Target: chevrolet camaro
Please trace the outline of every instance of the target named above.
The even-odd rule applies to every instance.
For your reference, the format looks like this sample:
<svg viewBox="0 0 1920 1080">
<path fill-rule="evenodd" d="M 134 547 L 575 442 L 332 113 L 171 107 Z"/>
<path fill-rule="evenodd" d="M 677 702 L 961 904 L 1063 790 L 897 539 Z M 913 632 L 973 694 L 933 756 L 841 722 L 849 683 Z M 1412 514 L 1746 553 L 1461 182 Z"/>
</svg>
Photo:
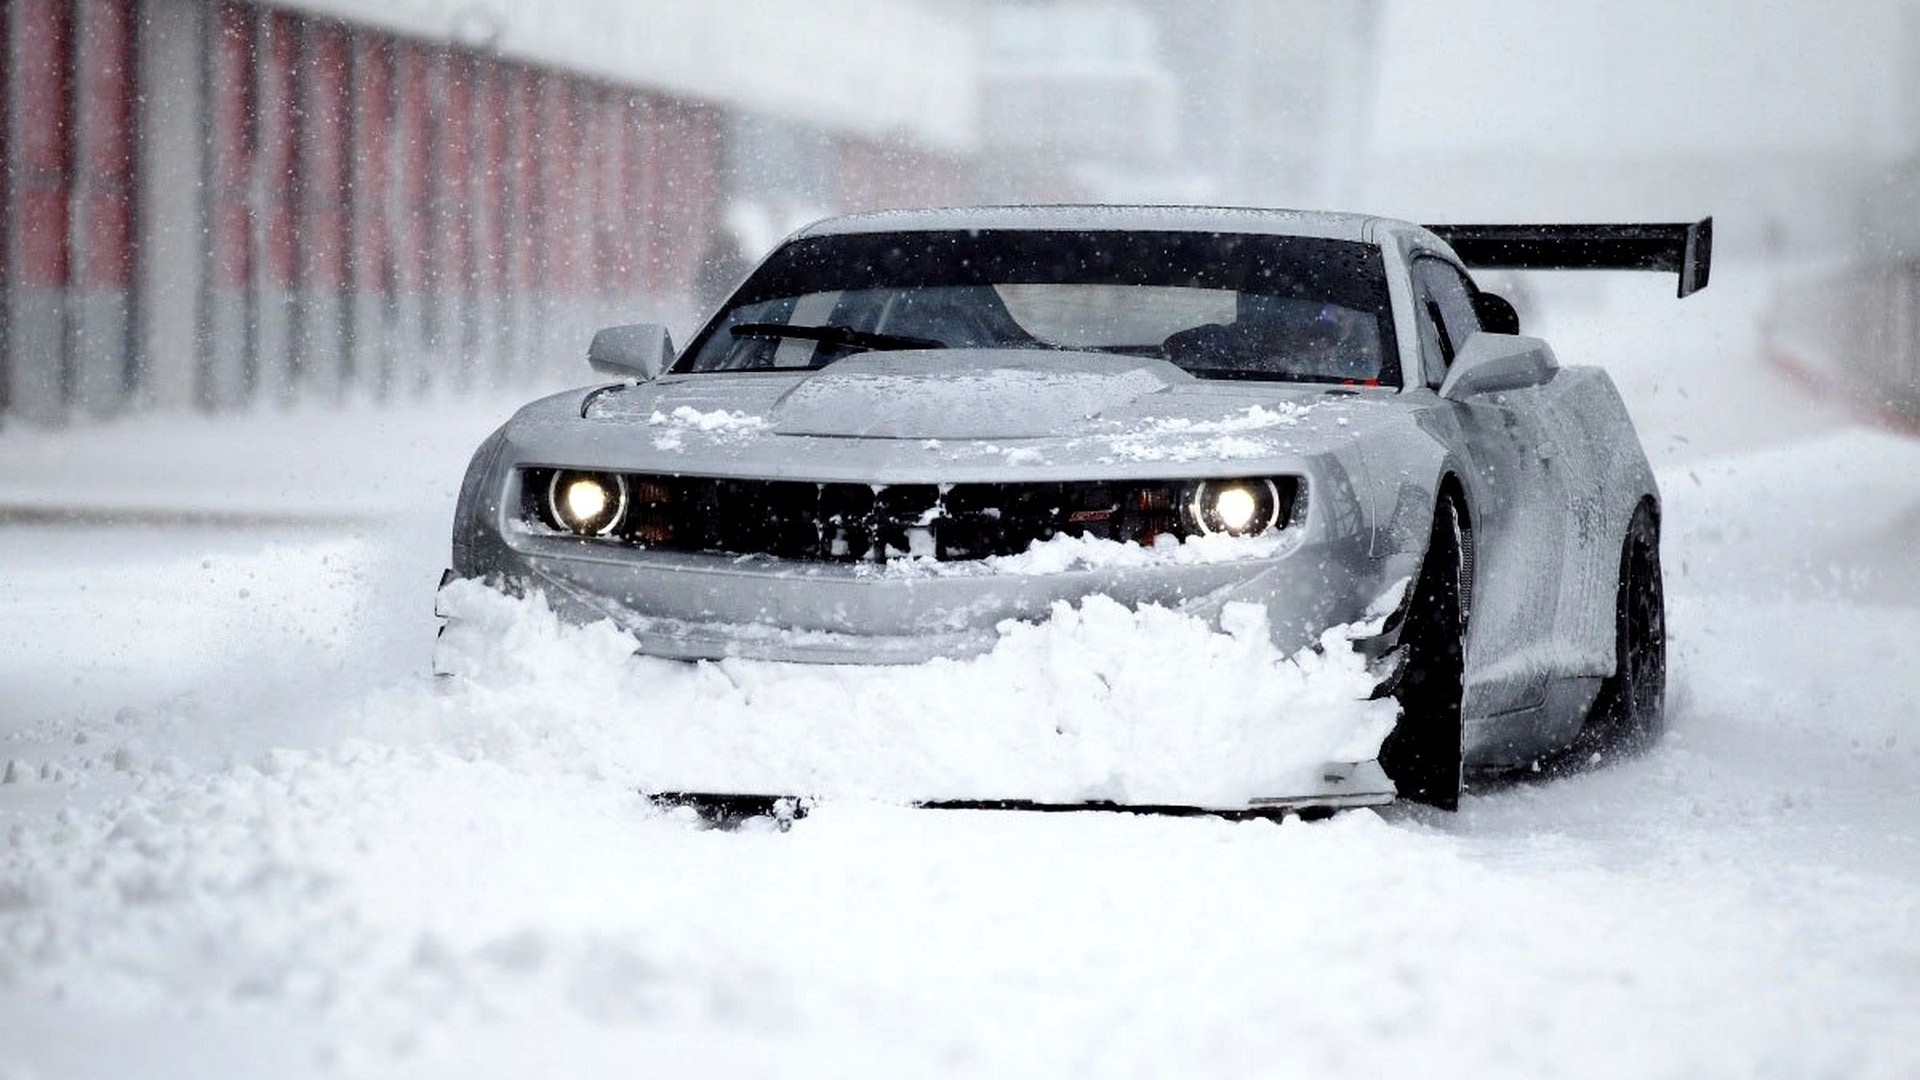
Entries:
<svg viewBox="0 0 1920 1080">
<path fill-rule="evenodd" d="M 1665 674 L 1659 492 L 1621 398 L 1603 369 L 1559 366 L 1547 342 L 1522 335 L 1514 307 L 1475 282 L 1474 269 L 1646 269 L 1677 273 L 1682 297 L 1706 284 L 1711 225 L 1419 225 L 1371 216 L 1240 209 L 1125 207 L 1009 207 L 886 212 L 829 219 L 795 233 L 757 266 L 680 351 L 660 326 L 615 326 L 595 336 L 588 360 L 607 380 L 530 403 L 476 451 L 459 496 L 449 575 L 540 593 L 568 619 L 615 621 L 650 655 L 864 664 L 907 663 L 990 650 L 1004 620 L 1044 620 L 1055 602 L 1102 594 L 1128 605 L 1156 604 L 1214 621 L 1233 602 L 1264 605 L 1277 648 L 1310 648 L 1330 625 L 1369 625 L 1358 642 L 1401 714 L 1373 762 L 1329 762 L 1320 785 L 1249 799 L 1248 807 L 1333 808 L 1406 798 L 1452 807 L 1466 771 L 1510 769 L 1643 741 L 1661 722 Z"/>
</svg>

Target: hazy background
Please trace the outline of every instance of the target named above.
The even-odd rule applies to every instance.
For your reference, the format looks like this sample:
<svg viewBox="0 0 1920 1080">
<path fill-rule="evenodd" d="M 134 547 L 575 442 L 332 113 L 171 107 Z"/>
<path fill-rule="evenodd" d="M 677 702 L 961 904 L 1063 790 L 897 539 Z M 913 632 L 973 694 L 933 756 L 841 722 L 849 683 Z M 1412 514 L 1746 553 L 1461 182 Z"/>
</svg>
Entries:
<svg viewBox="0 0 1920 1080">
<path fill-rule="evenodd" d="M 494 0 L 84 0 L 2 0 L 0 184 L 0 421 L 53 422 L 158 407 L 211 411 L 573 379 L 587 335 L 611 322 L 666 321 L 682 338 L 752 262 L 792 228 L 828 213 L 923 204 L 1130 201 L 1359 209 L 1423 220 L 1716 220 L 1719 258 L 1774 267 L 1752 287 L 1820 297 L 1791 318 L 1836 354 L 1899 352 L 1903 369 L 1870 380 L 1885 399 L 1916 398 L 1909 334 L 1851 341 L 1845 334 L 1912 309 L 1908 267 L 1920 98 L 1920 8 L 1910 0 L 1545 4 L 1483 0 L 814 0 L 555 0 L 535 6 Z"/>
<path fill-rule="evenodd" d="M 1229 202 L 1348 206 L 1422 219 L 1666 219 L 1716 215 L 1724 251 L 1844 249 L 1864 215 L 1860 202 L 1909 162 L 1917 147 L 1916 8 L 1903 0 L 1852 3 L 1622 0 L 1614 3 L 1538 4 L 1491 0 L 1453 2 L 1203 3 L 1147 3 L 1181 107 L 1174 170 L 1191 170 L 1199 194 Z M 1087 5 L 1111 13 L 1122 5 Z"/>
</svg>

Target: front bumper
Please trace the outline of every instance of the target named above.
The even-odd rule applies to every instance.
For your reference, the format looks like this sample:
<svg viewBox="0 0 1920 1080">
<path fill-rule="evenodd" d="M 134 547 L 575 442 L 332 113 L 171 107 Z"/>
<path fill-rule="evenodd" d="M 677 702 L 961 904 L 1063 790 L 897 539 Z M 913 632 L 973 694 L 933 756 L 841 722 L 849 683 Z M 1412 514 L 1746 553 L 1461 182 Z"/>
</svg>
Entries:
<svg viewBox="0 0 1920 1080">
<path fill-rule="evenodd" d="M 1217 562 L 1084 567 L 1049 573 L 1009 573 L 952 563 L 926 569 L 893 565 L 793 563 L 768 558 L 638 551 L 559 537 L 518 535 L 470 548 L 474 564 L 455 568 L 464 576 L 504 581 L 519 589 L 541 591 L 561 616 L 579 623 L 609 619 L 634 637 L 641 653 L 675 659 L 739 658 L 816 663 L 900 664 L 980 654 L 992 649 L 1004 621 L 1042 622 L 1056 603 L 1102 594 L 1132 608 L 1150 603 L 1216 623 L 1223 606 L 1239 601 L 1266 607 L 1275 645 L 1287 654 L 1314 643 L 1325 627 L 1357 620 L 1379 588 L 1371 562 L 1355 552 L 1302 540 L 1272 555 Z"/>
</svg>

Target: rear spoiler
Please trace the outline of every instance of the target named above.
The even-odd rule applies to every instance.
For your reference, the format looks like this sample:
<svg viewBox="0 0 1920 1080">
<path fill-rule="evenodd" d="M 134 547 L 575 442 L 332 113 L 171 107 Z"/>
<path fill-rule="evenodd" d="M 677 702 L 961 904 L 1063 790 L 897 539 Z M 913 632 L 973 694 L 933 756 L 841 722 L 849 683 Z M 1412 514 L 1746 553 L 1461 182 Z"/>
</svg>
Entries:
<svg viewBox="0 0 1920 1080">
<path fill-rule="evenodd" d="M 1473 268 L 1529 270 L 1637 270 L 1678 273 L 1678 297 L 1685 297 L 1706 287 L 1709 277 L 1713 220 L 1710 216 L 1696 223 L 1556 225 L 1428 225 L 1428 230 L 1448 243 L 1465 264 Z"/>
</svg>

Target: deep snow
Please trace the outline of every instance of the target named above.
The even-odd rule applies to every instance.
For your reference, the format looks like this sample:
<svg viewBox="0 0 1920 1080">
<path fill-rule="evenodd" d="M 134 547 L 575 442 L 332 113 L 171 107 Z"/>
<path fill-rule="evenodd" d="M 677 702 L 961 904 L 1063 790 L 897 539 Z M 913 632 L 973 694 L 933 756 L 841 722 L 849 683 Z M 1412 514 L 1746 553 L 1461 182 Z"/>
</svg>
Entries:
<svg viewBox="0 0 1920 1080">
<path fill-rule="evenodd" d="M 1645 756 L 1561 779 L 1523 778 L 1475 790 L 1456 816 L 1394 807 L 1315 823 L 916 811 L 850 800 L 826 803 L 792 830 L 711 831 L 635 797 L 639 724 L 716 703 L 750 719 L 761 705 L 867 721 L 968 687 L 924 669 L 878 680 L 757 665 L 698 669 L 608 656 L 606 631 L 564 629 L 523 610 L 505 628 L 532 638 L 478 654 L 478 675 L 451 685 L 426 675 L 447 523 L 463 457 L 510 406 L 496 399 L 216 422 L 158 417 L 63 434 L 0 432 L 0 794 L 0 1077 L 402 1075 L 1064 1075 L 1910 1076 L 1920 1071 L 1920 739 L 1914 735 L 1920 632 L 1920 443 L 1859 428 L 1769 379 L 1754 357 L 1759 281 L 1727 266 L 1711 290 L 1676 306 L 1669 285 L 1600 277 L 1542 290 L 1563 363 L 1605 361 L 1616 373 L 1661 472 L 1674 661 L 1671 734 Z M 1091 640 L 1065 623 L 1031 639 L 1068 647 Z M 980 708 L 1016 709 L 1003 685 L 975 688 Z M 1093 609 L 1121 641 L 1136 615 Z M 1018 677 L 1048 677 L 1037 651 Z"/>
<path fill-rule="evenodd" d="M 782 794 L 895 802 L 1016 799 L 1047 803 L 1112 802 L 1240 808 L 1258 798 L 1319 792 L 1326 764 L 1372 761 L 1397 714 L 1393 702 L 1366 700 L 1376 681 L 1351 643 L 1359 628 L 1330 627 L 1317 648 L 1284 657 L 1273 646 L 1264 606 L 1228 604 L 1216 629 L 1196 617 L 1149 604 L 1133 611 L 1102 595 L 1056 605 L 1044 624 L 1003 623 L 997 645 L 984 656 L 895 667 L 776 664 L 734 660 L 697 664 L 647 659 L 629 661 L 636 642 L 609 622 L 576 629 L 559 623 L 541 596 L 516 600 L 468 580 L 448 586 L 439 599 L 451 620 L 437 664 L 453 676 L 440 711 L 454 714 L 432 738 L 440 744 L 557 731 L 602 762 L 601 771 L 646 792 Z"/>
</svg>

